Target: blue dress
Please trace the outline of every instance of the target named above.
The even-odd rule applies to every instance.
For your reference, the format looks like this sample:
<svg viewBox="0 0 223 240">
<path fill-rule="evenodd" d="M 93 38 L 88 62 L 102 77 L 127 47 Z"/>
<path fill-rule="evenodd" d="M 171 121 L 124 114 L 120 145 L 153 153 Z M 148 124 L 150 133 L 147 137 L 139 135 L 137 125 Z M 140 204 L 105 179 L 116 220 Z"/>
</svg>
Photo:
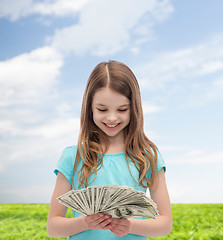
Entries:
<svg viewBox="0 0 223 240">
<path fill-rule="evenodd" d="M 103 162 L 101 167 L 98 171 L 97 176 L 93 183 L 88 186 L 103 185 L 114 184 L 132 187 L 135 190 L 146 192 L 146 189 L 139 185 L 137 185 L 139 178 L 139 174 L 133 163 L 129 161 L 129 169 L 128 166 L 124 152 L 116 154 L 105 154 L 103 158 Z M 69 240 L 87 240 L 85 239 L 94 240 L 115 240 L 119 239 L 128 240 L 144 240 L 149 239 L 146 237 L 132 234 L 128 234 L 122 237 L 118 237 L 109 230 L 94 230 L 90 229 L 90 230 L 85 231 L 69 237 Z M 72 177 L 73 169 L 77 148 L 76 146 L 71 146 L 66 148 L 65 148 L 57 164 L 56 168 L 54 172 L 57 176 L 58 170 L 66 177 L 68 181 L 72 184 Z M 161 156 L 158 151 L 158 157 L 157 166 L 158 172 L 162 167 L 166 172 L 166 168 L 163 160 Z M 77 180 L 77 174 L 81 167 L 83 161 L 80 161 L 77 170 L 74 175 L 74 183 L 75 189 L 80 189 L 84 187 L 78 188 L 79 184 Z M 83 215 L 73 210 L 73 217 L 77 217 Z M 91 175 L 88 182 L 90 183 L 94 179 L 94 175 Z M 147 173 L 147 178 L 150 179 L 150 169 Z M 146 219 L 141 217 L 140 219 Z M 131 173 L 129 172 L 130 167 Z"/>
</svg>

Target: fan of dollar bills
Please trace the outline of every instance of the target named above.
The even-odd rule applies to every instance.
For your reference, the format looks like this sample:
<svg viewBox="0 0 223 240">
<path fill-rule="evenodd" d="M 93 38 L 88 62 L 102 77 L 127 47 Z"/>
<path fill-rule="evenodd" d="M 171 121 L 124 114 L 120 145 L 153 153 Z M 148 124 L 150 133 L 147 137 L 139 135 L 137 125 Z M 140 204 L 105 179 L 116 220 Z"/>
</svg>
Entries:
<svg viewBox="0 0 223 240">
<path fill-rule="evenodd" d="M 101 186 L 95 186 L 89 187 L 79 190 L 72 190 L 61 196 L 57 198 L 60 203 L 77 211 L 83 214 L 87 215 L 91 215 L 100 212 L 110 215 L 113 218 L 121 218 L 140 217 L 156 218 L 158 214 L 157 206 L 155 202 L 150 198 L 146 196 L 144 192 L 134 190 L 131 188 L 126 186 L 112 185 L 105 185 Z"/>
</svg>

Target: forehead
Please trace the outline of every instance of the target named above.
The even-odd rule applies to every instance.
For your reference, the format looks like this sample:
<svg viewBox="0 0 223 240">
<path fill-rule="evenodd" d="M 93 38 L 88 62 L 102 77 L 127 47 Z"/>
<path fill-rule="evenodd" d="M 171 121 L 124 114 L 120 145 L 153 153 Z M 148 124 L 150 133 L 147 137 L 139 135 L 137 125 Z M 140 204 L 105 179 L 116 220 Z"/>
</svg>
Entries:
<svg viewBox="0 0 223 240">
<path fill-rule="evenodd" d="M 125 105 L 129 105 L 130 102 L 128 98 L 123 95 L 112 90 L 108 88 L 102 88 L 95 93 L 93 97 L 93 104 L 103 105 L 108 106 L 114 106 L 112 105 L 118 106 Z"/>
</svg>

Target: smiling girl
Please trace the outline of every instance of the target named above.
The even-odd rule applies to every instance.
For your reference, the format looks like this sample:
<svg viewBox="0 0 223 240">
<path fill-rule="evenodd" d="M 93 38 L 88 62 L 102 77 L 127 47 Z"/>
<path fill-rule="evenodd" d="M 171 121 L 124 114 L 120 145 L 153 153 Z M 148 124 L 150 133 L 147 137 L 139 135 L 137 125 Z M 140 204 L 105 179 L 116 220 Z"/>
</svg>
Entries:
<svg viewBox="0 0 223 240">
<path fill-rule="evenodd" d="M 170 234 L 172 227 L 172 220 L 171 207 L 165 179 L 165 172 L 166 168 L 158 149 L 145 135 L 143 127 L 143 113 L 141 104 L 140 89 L 136 78 L 132 71 L 124 64 L 116 61 L 111 61 L 98 64 L 93 70 L 88 80 L 83 99 L 80 124 L 80 132 L 77 146 L 73 146 L 65 148 L 54 172 L 57 176 L 55 187 L 51 201 L 47 225 L 48 233 L 53 237 L 63 237 L 70 236 L 69 239 L 76 239 L 80 240 L 93 239 L 101 240 L 108 239 L 129 239 L 127 240 L 145 239 L 149 236 L 164 236 Z M 131 187 L 135 190 L 146 192 L 147 188 L 150 192 L 151 198 L 156 202 L 159 212 L 159 216 L 155 219 L 138 218 L 120 219 L 114 219 L 107 215 L 102 213 L 86 216 L 73 210 L 73 218 L 66 218 L 66 214 L 67 208 L 59 203 L 56 198 L 72 189 L 81 189 L 88 186 L 99 185 L 106 185 L 108 184 L 117 184 Z"/>
</svg>

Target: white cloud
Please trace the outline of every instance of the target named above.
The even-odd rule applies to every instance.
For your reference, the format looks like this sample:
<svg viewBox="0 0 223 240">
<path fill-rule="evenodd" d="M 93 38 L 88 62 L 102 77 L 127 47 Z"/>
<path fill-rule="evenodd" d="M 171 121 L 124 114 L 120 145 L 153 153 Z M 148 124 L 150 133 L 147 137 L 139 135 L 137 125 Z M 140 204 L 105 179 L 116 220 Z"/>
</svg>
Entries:
<svg viewBox="0 0 223 240">
<path fill-rule="evenodd" d="M 9 1 L 5 0 L 1 0 L 0 3 L 0 17 L 4 17 L 8 18 L 13 21 L 18 19 L 20 17 L 28 15 L 26 14 L 31 10 L 29 10 L 32 6 L 32 0 L 19 0 L 21 1 L 13 0 Z"/>
<path fill-rule="evenodd" d="M 189 185 L 184 185 L 184 186 L 181 184 L 173 183 L 169 183 L 168 185 L 168 189 L 170 197 L 171 202 L 176 203 L 180 200 L 181 204 L 183 199 L 183 202 L 188 202 L 189 198 L 188 200 L 188 195 L 187 195 L 190 191 L 191 190 L 191 186 Z M 187 198 L 187 199 L 185 198 L 186 196 Z"/>
<path fill-rule="evenodd" d="M 47 185 L 35 185 L 22 187 L 10 188 L 2 189 L 0 190 L 1 198 L 0 202 L 3 203 L 49 203 L 53 192 L 54 187 L 55 186 L 46 184 Z"/>
<path fill-rule="evenodd" d="M 151 37 L 152 26 L 156 23 L 161 21 L 168 17 L 172 13 L 173 9 L 172 5 L 167 0 L 160 2 L 155 0 L 151 1 L 142 0 L 137 2 L 133 0 L 122 0 L 124 1 L 112 0 L 107 1 L 99 0 L 88 2 L 80 12 L 79 24 L 74 25 L 57 31 L 55 35 L 51 40 L 54 47 L 63 51 L 72 51 L 76 54 L 81 55 L 89 51 L 94 55 L 103 56 L 109 54 L 113 54 L 125 48 L 137 49 L 136 53 L 140 44 L 140 40 L 147 41 Z M 132 42 L 131 34 L 135 34 L 136 40 Z"/>
<path fill-rule="evenodd" d="M 209 101 L 218 100 L 223 100 L 223 93 L 222 95 L 223 89 L 223 77 L 213 81 L 211 85 L 210 85 L 208 89 L 205 93 L 205 96 L 202 98 L 205 99 L 208 103 Z"/>
<path fill-rule="evenodd" d="M 211 181 L 208 182 L 203 179 L 197 182 L 195 178 L 191 180 L 195 182 L 192 184 L 188 184 L 180 183 L 180 181 L 176 182 L 171 182 L 168 184 L 168 188 L 170 197 L 172 203 L 222 203 L 223 199 L 223 188 L 221 183 L 215 183 Z"/>
<path fill-rule="evenodd" d="M 218 87 L 216 88 L 220 87 L 223 87 L 223 77 L 220 79 L 216 80 L 213 82 L 213 86 Z"/>
<path fill-rule="evenodd" d="M 45 96 L 51 92 L 52 95 L 53 89 L 57 83 L 57 78 L 60 74 L 60 70 L 63 64 L 63 58 L 56 50 L 51 47 L 46 47 L 38 48 L 29 53 L 25 53 L 8 60 L 0 62 L 0 83 L 1 87 L 0 92 L 0 106 L 9 106 L 15 103 L 18 104 L 30 104 L 39 102 L 41 98 Z"/>
<path fill-rule="evenodd" d="M 61 119 L 57 119 L 49 122 L 48 123 L 41 126 L 37 126 L 36 128 L 31 128 L 24 132 L 24 136 L 38 136 L 44 139 L 50 139 L 52 142 L 53 140 L 54 139 L 58 139 L 67 136 L 72 132 L 73 133 L 78 133 L 79 129 L 79 125 L 80 121 L 78 118 L 63 119 L 62 117 Z"/>
<path fill-rule="evenodd" d="M 191 173 L 189 174 L 185 172 L 185 173 L 181 174 L 181 178 L 173 179 L 169 180 L 168 171 L 166 175 L 167 186 L 170 198 L 171 203 L 222 203 L 223 199 L 223 187 L 221 183 L 221 181 L 216 181 L 216 180 L 213 176 L 209 178 L 203 175 L 198 172 L 195 173 L 195 175 Z M 149 191 L 147 191 L 147 196 L 150 196 Z"/>
<path fill-rule="evenodd" d="M 15 124 L 12 120 L 8 120 L 2 119 L 4 120 L 0 120 L 0 132 L 1 136 L 6 132 L 10 131 L 11 132 L 14 134 L 17 134 L 18 132 L 17 128 L 16 128 Z"/>
<path fill-rule="evenodd" d="M 55 138 L 60 138 L 70 134 L 71 130 L 73 132 L 77 132 L 79 128 L 79 120 L 80 119 L 72 117 L 74 118 L 58 118 L 55 120 L 48 120 L 46 123 L 40 124 L 37 126 L 23 126 L 22 123 L 22 119 L 17 118 L 16 120 L 12 119 L 6 120 L 0 120 L 0 132 L 1 136 L 6 135 L 14 137 L 41 137 L 41 139 L 49 139 L 53 140 Z M 29 111 L 27 111 L 27 114 L 29 114 Z"/>
<path fill-rule="evenodd" d="M 51 43 L 57 49 L 64 51 L 71 51 L 80 56 L 88 51 L 94 55 L 101 56 L 109 54 L 113 54 L 125 48 L 137 54 L 140 49 L 140 45 L 154 37 L 153 30 L 154 25 L 163 21 L 173 12 L 173 7 L 169 0 L 161 0 L 163 1 L 153 0 L 149 1 L 145 0 L 141 0 L 137 2 L 133 0 L 106 0 L 66 0 L 44 1 L 24 0 L 20 1 L 12 0 L 10 2 L 4 0 L 0 2 L 0 17 L 6 17 L 13 21 L 18 20 L 20 17 L 24 17 L 33 14 L 37 14 L 41 16 L 52 15 L 59 17 L 64 16 L 79 16 L 79 22 L 72 26 L 57 30 L 52 38 L 47 37 L 47 41 Z"/>
<path fill-rule="evenodd" d="M 143 107 L 143 113 L 144 115 L 148 114 L 152 114 L 160 111 L 161 109 L 162 108 L 158 106 L 146 101 L 143 101 L 142 105 Z"/>
<path fill-rule="evenodd" d="M 201 65 L 201 69 L 198 72 L 199 75 L 203 75 L 215 72 L 219 70 L 222 70 L 223 68 L 223 60 L 214 60 L 213 58 L 213 60 L 206 63 L 204 63 Z M 222 59 L 222 56 L 221 57 Z"/>
<path fill-rule="evenodd" d="M 165 53 L 157 56 L 151 61 L 140 65 L 135 68 L 135 71 L 138 77 L 140 84 L 144 89 L 149 90 L 154 90 L 160 88 L 164 88 L 171 83 L 175 83 L 182 84 L 183 80 L 187 79 L 187 82 L 195 81 L 199 76 L 203 76 L 209 74 L 218 72 L 223 70 L 223 36 L 217 36 L 208 41 L 207 42 L 193 47 L 172 52 Z"/>
<path fill-rule="evenodd" d="M 188 148 L 187 146 L 180 146 L 166 145 L 160 145 L 159 148 L 162 152 L 165 151 L 165 152 L 174 151 L 180 151 L 184 150 Z"/>
<path fill-rule="evenodd" d="M 1 0 L 0 3 L 0 17 L 3 17 L 8 18 L 12 21 L 15 21 L 22 17 L 25 17 L 32 14 L 49 15 L 54 15 L 58 17 L 69 15 L 72 16 L 76 16 L 76 13 L 80 11 L 87 2 L 92 1 L 90 0 L 56 0 L 52 1 L 46 0 L 42 1 L 28 0 L 11 0 L 9 1 L 5 0 Z"/>
<path fill-rule="evenodd" d="M 61 54 L 51 47 L 46 46 L 35 50 L 29 53 L 25 53 L 8 60 L 0 62 L 0 107 L 0 134 L 2 138 L 0 146 L 0 171 L 4 171 L 15 162 L 24 162 L 35 161 L 39 159 L 52 159 L 52 154 L 59 155 L 63 147 L 75 143 L 79 130 L 79 120 L 71 116 L 71 107 L 68 103 L 61 101 L 58 92 L 58 79 L 63 63 L 63 59 Z"/>
<path fill-rule="evenodd" d="M 0 161 L 0 171 L 1 173 L 4 169 L 4 167 L 2 163 Z"/>
<path fill-rule="evenodd" d="M 32 8 L 33 13 L 38 13 L 44 15 L 51 15 L 60 16 L 71 15 L 72 17 L 72 14 L 76 13 L 81 10 L 86 3 L 91 1 L 93 0 L 57 0 L 55 1 L 45 1 L 37 3 L 34 4 L 33 9 Z"/>
<path fill-rule="evenodd" d="M 15 162 L 22 162 L 33 161 L 39 159 L 51 159 L 53 154 L 55 158 L 60 155 L 63 147 L 78 143 L 77 142 L 77 138 L 79 133 L 79 119 L 75 118 L 70 118 L 64 119 L 59 117 L 55 120 L 51 120 L 45 123 L 30 127 L 17 124 L 16 119 L 15 121 L 9 120 L 9 124 L 5 123 L 1 129 L 0 128 L 2 137 L 7 134 L 10 139 L 6 142 L 2 142 L 0 145 L 1 158 L 0 161 L 0 170 L 4 171 L 3 170 Z M 0 120 L 0 127 L 2 123 Z"/>
<path fill-rule="evenodd" d="M 209 153 L 199 149 L 197 150 L 195 150 L 197 149 L 186 152 L 181 152 L 180 156 L 169 158 L 167 159 L 168 163 L 175 164 L 191 164 L 195 165 L 206 164 L 223 163 L 223 152 L 214 152 Z"/>
</svg>

